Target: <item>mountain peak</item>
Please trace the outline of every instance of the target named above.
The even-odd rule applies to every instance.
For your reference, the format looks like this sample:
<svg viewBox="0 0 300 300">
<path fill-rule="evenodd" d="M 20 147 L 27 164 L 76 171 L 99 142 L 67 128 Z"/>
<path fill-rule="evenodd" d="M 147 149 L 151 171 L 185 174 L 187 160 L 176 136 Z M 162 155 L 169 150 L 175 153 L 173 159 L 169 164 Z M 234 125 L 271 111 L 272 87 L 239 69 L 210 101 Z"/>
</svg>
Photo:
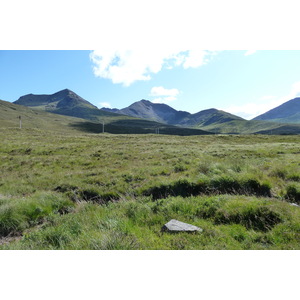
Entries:
<svg viewBox="0 0 300 300">
<path fill-rule="evenodd" d="M 81 111 L 89 109 L 98 109 L 89 102 L 78 95 L 69 89 L 64 89 L 60 91 L 53 94 L 47 95 L 39 95 L 29 94 L 21 97 L 13 103 L 30 107 L 38 107 L 43 110 L 51 112 L 62 113 L 60 114 L 66 113 L 73 116 L 81 117 Z"/>
<path fill-rule="evenodd" d="M 76 93 L 71 90 L 66 88 L 67 89 L 64 89 L 53 94 L 54 95 L 65 95 L 63 96 L 71 95 L 75 95 L 79 97 Z"/>
</svg>

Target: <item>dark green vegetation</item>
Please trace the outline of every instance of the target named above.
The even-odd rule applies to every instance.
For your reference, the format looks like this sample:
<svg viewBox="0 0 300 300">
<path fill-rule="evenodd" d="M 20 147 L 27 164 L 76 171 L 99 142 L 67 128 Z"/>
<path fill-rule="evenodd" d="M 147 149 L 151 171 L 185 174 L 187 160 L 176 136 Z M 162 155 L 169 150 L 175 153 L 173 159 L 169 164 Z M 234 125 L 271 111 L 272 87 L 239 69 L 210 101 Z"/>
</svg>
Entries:
<svg viewBox="0 0 300 300">
<path fill-rule="evenodd" d="M 291 204 L 300 204 L 300 136 L 231 136 L 213 135 L 199 136 L 133 135 L 85 134 L 65 126 L 65 133 L 35 129 L 1 129 L 0 134 L 0 169 L 0 249 L 300 249 L 300 207 Z M 172 218 L 203 228 L 203 232 L 194 234 L 183 233 L 177 234 L 161 233 L 161 227 Z"/>
</svg>

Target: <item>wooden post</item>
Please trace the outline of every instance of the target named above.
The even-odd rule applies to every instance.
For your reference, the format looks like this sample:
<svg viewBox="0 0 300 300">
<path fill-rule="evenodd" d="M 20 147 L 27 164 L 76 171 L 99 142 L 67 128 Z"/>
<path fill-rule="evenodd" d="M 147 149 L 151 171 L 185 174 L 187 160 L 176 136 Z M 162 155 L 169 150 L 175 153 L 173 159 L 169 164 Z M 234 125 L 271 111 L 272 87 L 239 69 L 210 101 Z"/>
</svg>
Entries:
<svg viewBox="0 0 300 300">
<path fill-rule="evenodd" d="M 104 120 L 103 123 L 103 132 L 102 130 L 103 134 L 105 132 L 104 127 Z"/>
<path fill-rule="evenodd" d="M 21 130 L 22 126 L 22 120 L 20 115 L 19 117 L 19 127 Z"/>
</svg>

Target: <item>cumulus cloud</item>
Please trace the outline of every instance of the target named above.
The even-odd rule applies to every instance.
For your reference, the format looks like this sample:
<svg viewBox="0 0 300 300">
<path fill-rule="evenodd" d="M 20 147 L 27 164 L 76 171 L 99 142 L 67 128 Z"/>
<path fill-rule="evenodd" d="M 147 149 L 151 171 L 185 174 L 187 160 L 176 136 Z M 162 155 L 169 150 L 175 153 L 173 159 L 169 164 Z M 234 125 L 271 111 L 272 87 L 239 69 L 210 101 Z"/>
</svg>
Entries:
<svg viewBox="0 0 300 300">
<path fill-rule="evenodd" d="M 277 97 L 269 95 L 263 96 L 255 102 L 251 102 L 240 105 L 235 105 L 227 107 L 222 110 L 235 114 L 249 120 L 274 108 L 290 100 L 300 96 L 300 81 L 292 85 L 290 90 L 287 94 L 282 97 Z"/>
<path fill-rule="evenodd" d="M 200 48 L 191 46 L 192 47 L 158 47 L 154 49 L 151 47 L 138 45 L 140 46 L 129 48 L 120 46 L 114 47 L 104 47 L 99 50 L 92 51 L 90 54 L 90 59 L 93 64 L 93 71 L 95 76 L 112 80 L 113 83 L 118 84 L 122 84 L 125 86 L 129 86 L 137 81 L 146 81 L 151 79 L 151 75 L 159 72 L 164 68 L 171 69 L 175 67 L 181 66 L 185 69 L 190 68 L 196 68 L 208 63 L 216 51 L 201 50 Z"/>
<path fill-rule="evenodd" d="M 186 69 L 192 67 L 192 68 L 196 68 L 201 66 L 209 62 L 210 59 L 212 54 L 217 53 L 215 52 L 203 51 L 199 51 L 195 49 L 191 49 L 193 50 L 189 50 L 187 54 L 183 59 L 183 67 Z"/>
<path fill-rule="evenodd" d="M 153 87 L 150 92 L 149 96 L 153 97 L 155 98 L 151 101 L 154 103 L 168 103 L 176 100 L 180 92 L 178 89 L 174 88 L 170 89 L 167 89 L 161 86 L 157 86 L 159 87 Z"/>
<path fill-rule="evenodd" d="M 100 105 L 100 107 L 111 108 L 112 108 L 110 103 L 108 102 L 101 102 Z"/>
</svg>

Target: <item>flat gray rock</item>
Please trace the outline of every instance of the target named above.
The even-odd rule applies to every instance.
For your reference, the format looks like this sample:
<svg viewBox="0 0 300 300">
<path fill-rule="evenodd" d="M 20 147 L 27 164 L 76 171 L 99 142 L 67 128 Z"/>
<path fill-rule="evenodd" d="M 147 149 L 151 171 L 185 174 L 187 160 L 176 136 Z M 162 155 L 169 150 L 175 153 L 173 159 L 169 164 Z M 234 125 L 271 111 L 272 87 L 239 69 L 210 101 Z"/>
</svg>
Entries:
<svg viewBox="0 0 300 300">
<path fill-rule="evenodd" d="M 290 205 L 298 207 L 300 207 L 298 204 L 294 203 L 290 203 Z"/>
<path fill-rule="evenodd" d="M 172 233 L 181 232 L 201 232 L 204 230 L 196 226 L 182 222 L 181 222 L 177 220 L 173 219 L 171 220 L 163 226 L 161 230 L 165 232 L 174 232 Z"/>
</svg>

